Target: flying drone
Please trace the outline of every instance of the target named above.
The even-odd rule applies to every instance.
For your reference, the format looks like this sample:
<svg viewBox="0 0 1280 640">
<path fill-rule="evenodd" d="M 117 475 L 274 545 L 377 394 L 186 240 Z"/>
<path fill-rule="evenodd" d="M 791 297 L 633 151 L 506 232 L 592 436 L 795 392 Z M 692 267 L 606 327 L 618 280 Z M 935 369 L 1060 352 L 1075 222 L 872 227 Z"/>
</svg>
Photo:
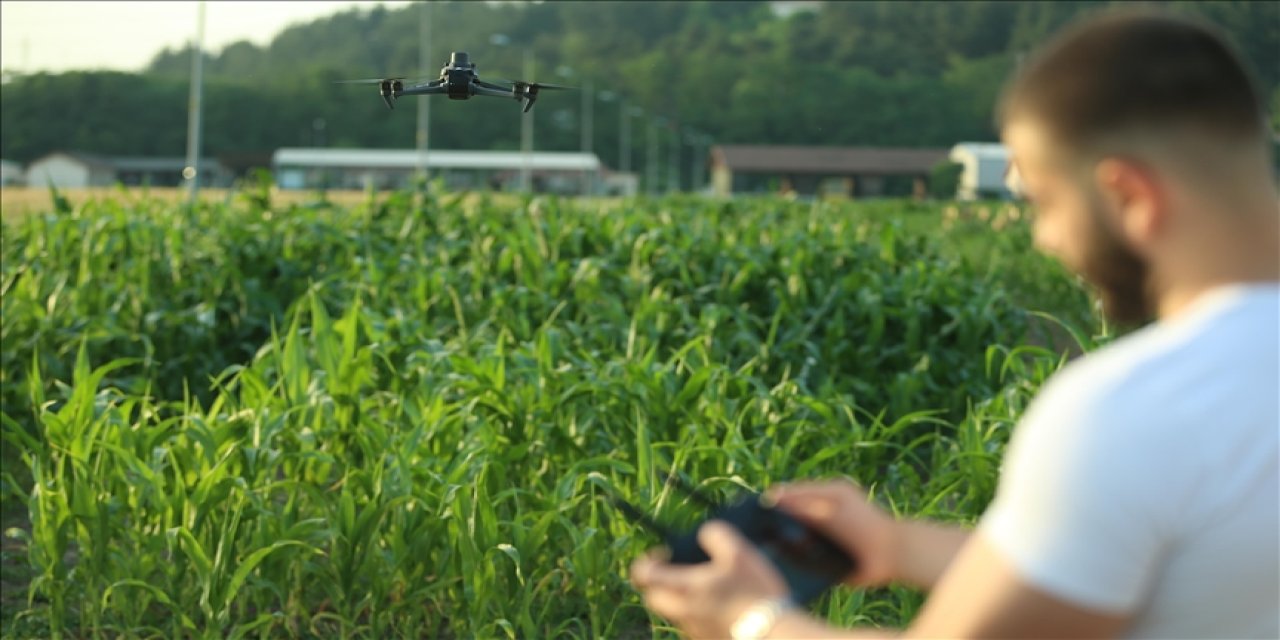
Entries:
<svg viewBox="0 0 1280 640">
<path fill-rule="evenodd" d="M 540 90 L 545 89 L 561 90 L 572 88 L 558 85 L 521 81 L 499 81 L 511 86 L 504 86 L 484 81 L 478 77 L 475 63 L 470 61 L 467 52 L 452 52 L 449 61 L 441 70 L 439 79 L 427 82 L 405 86 L 403 77 L 338 81 L 339 83 L 360 84 L 377 84 L 382 98 L 389 108 L 394 109 L 394 101 L 401 96 L 442 94 L 453 100 L 467 100 L 476 95 L 515 99 L 522 102 L 524 112 L 528 112 L 536 101 Z"/>
</svg>

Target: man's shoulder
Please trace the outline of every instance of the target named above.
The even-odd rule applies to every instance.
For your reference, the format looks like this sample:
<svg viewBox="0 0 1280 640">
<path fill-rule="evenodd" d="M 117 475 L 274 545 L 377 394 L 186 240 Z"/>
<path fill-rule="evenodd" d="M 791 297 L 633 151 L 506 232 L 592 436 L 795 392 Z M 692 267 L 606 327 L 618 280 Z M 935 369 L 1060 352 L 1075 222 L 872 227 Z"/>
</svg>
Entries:
<svg viewBox="0 0 1280 640">
<path fill-rule="evenodd" d="M 1232 412 L 1246 412 L 1254 404 L 1265 403 L 1280 385 L 1280 320 L 1273 294 L 1263 290 L 1263 295 L 1233 299 L 1204 310 L 1199 316 L 1177 322 L 1145 327 L 1069 364 L 1046 384 L 1031 411 L 1039 421 L 1071 423 L 1073 430 L 1105 429 L 1111 439 L 1128 432 L 1143 438 L 1152 428 L 1166 434 L 1180 424 L 1197 425 L 1219 418 L 1230 419 Z"/>
<path fill-rule="evenodd" d="M 1115 415 L 1136 404 L 1147 405 L 1150 387 L 1159 385 L 1160 379 L 1185 365 L 1181 362 L 1192 356 L 1184 345 L 1170 344 L 1159 328 L 1154 326 L 1142 329 L 1073 360 L 1048 381 L 1037 398 L 1037 404 L 1050 405 L 1055 413 Z M 1101 415 L 1090 415 L 1093 423 Z"/>
</svg>

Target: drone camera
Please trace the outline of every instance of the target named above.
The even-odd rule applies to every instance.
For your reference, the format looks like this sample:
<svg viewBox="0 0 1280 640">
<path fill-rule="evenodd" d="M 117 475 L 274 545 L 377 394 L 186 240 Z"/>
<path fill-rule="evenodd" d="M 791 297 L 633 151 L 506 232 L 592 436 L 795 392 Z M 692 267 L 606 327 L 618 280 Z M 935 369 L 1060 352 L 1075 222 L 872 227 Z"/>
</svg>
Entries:
<svg viewBox="0 0 1280 640">
<path fill-rule="evenodd" d="M 449 66 L 468 68 L 474 65 L 470 62 L 468 53 L 464 52 L 456 51 L 451 53 L 449 62 Z"/>
</svg>

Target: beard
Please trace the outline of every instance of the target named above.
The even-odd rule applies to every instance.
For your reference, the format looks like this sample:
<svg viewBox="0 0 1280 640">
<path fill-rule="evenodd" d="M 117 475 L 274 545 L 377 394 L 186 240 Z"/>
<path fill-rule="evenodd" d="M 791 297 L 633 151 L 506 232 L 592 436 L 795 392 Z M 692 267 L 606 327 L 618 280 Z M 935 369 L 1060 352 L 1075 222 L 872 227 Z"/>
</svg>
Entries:
<svg viewBox="0 0 1280 640">
<path fill-rule="evenodd" d="M 1092 197 L 1089 205 L 1090 217 L 1088 236 L 1083 244 L 1084 250 L 1079 271 L 1081 276 L 1092 285 L 1101 303 L 1103 314 L 1107 320 L 1117 325 L 1135 327 L 1151 321 L 1155 315 L 1148 263 L 1125 244 L 1123 240 L 1106 222 L 1105 204 L 1100 197 Z"/>
</svg>

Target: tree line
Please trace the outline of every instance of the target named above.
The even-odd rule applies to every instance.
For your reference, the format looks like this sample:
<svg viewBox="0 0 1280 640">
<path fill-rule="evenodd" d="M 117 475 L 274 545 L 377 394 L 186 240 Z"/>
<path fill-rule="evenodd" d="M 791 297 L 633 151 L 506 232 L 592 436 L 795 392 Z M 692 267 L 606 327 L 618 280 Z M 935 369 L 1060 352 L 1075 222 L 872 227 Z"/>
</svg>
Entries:
<svg viewBox="0 0 1280 640">
<path fill-rule="evenodd" d="M 695 130 L 723 143 L 947 147 L 961 140 L 995 140 L 990 111 L 1001 86 L 1023 56 L 1071 19 L 1112 2 L 825 2 L 815 10 L 778 15 L 767 2 L 552 2 L 533 4 L 457 2 L 433 3 L 430 10 L 432 67 L 418 72 L 419 7 L 353 9 L 284 30 L 265 48 L 243 41 L 205 54 L 204 149 L 208 155 L 266 152 L 282 146 L 413 147 L 415 139 L 415 98 L 402 100 L 389 112 L 370 86 L 336 84 L 335 80 L 397 75 L 434 78 L 452 50 L 469 51 L 483 78 L 521 78 L 526 50 L 534 61 L 534 80 L 582 86 L 589 79 L 593 88 L 593 148 L 608 165 L 618 167 L 623 107 L 644 112 L 631 118 L 633 168 L 642 164 L 650 125 L 658 137 L 663 161 L 676 138 Z M 162 50 L 143 73 L 77 72 L 12 77 L 0 93 L 0 155 L 25 163 L 53 150 L 77 150 L 118 155 L 183 155 L 185 144 L 191 49 Z M 1248 61 L 1275 112 L 1280 110 L 1280 3 L 1228 2 L 1178 2 L 1162 4 L 1176 12 L 1198 16 L 1218 25 Z M 518 104 L 497 100 L 432 101 L 430 144 L 435 149 L 517 149 L 520 135 Z M 536 147 L 543 150 L 577 150 L 583 97 L 576 92 L 545 93 L 534 110 Z"/>
</svg>

